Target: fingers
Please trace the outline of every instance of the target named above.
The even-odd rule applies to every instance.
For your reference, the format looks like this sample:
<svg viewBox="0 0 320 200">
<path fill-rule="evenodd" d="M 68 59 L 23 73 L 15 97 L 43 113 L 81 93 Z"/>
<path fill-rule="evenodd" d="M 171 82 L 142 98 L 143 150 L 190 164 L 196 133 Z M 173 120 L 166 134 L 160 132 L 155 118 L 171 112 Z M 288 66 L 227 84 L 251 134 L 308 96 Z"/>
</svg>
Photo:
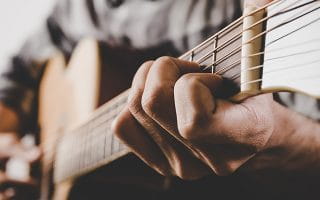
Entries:
<svg viewBox="0 0 320 200">
<path fill-rule="evenodd" d="M 142 98 L 142 107 L 145 112 L 150 117 L 156 121 L 166 130 L 172 134 L 177 133 L 176 124 L 176 118 L 174 110 L 175 110 L 174 99 L 174 87 L 176 82 L 183 74 L 188 73 L 195 72 L 199 71 L 199 65 L 195 63 L 188 62 L 168 57 L 163 57 L 156 60 L 151 68 L 146 81 L 145 87 Z"/>
<path fill-rule="evenodd" d="M 178 129 L 182 137 L 197 144 L 196 147 L 201 151 L 202 158 L 211 169 L 215 171 L 216 174 L 221 175 L 225 175 L 233 172 L 240 164 L 235 163 L 233 158 L 226 154 L 230 148 L 225 145 L 221 146 L 216 144 L 223 144 L 228 141 L 228 138 L 219 129 L 220 124 L 216 123 L 215 116 L 217 101 L 221 101 L 214 98 L 214 94 L 221 86 L 222 82 L 222 78 L 211 74 L 187 74 L 178 80 L 174 88 L 175 94 L 175 102 L 177 117 Z M 240 159 L 237 156 L 237 161 Z"/>
<path fill-rule="evenodd" d="M 212 115 L 215 110 L 215 100 L 213 94 L 214 90 L 218 90 L 217 89 L 222 81 L 220 77 L 209 74 L 187 74 L 178 80 L 174 88 L 175 95 L 174 96 L 177 119 L 177 123 L 179 131 L 182 137 L 188 140 L 195 140 L 200 139 L 209 134 L 205 131 L 212 120 Z"/>
<path fill-rule="evenodd" d="M 257 130 L 258 127 L 266 123 L 266 119 L 263 119 L 261 113 L 269 115 L 271 111 L 264 108 L 268 100 L 265 96 L 253 97 L 240 104 L 235 104 L 225 100 L 215 98 L 216 94 L 224 89 L 224 82 L 220 77 L 210 74 L 187 74 L 178 80 L 174 88 L 175 94 L 175 103 L 179 133 L 185 138 L 192 141 L 201 140 L 204 138 L 210 139 L 210 144 L 228 144 L 233 143 L 242 144 L 254 142 L 250 139 L 252 133 L 263 132 L 262 130 Z"/>
<path fill-rule="evenodd" d="M 259 147 L 266 141 L 265 134 L 256 134 L 265 132 L 256 128 L 259 123 L 264 120 L 256 113 L 261 113 L 254 106 L 263 107 L 265 103 L 257 97 L 240 104 L 236 104 L 219 98 L 221 93 L 229 93 L 230 85 L 228 84 L 226 89 L 224 80 L 220 77 L 211 74 L 195 73 L 199 68 L 198 64 L 165 57 L 157 60 L 145 63 L 138 71 L 133 82 L 128 101 L 128 106 L 116 120 L 113 129 L 116 135 L 125 143 L 143 160 L 150 166 L 165 175 L 171 174 L 186 179 L 198 178 L 214 170 L 219 176 L 231 173 L 254 155 Z"/>
<path fill-rule="evenodd" d="M 117 119 L 114 126 L 114 131 L 116 135 L 130 147 L 131 147 L 136 154 L 152 167 L 164 174 L 168 171 L 172 174 L 187 179 L 193 179 L 209 172 L 209 168 L 207 167 L 200 161 L 190 154 L 189 150 L 183 145 L 164 130 L 161 125 L 152 117 L 146 113 L 142 101 L 144 93 L 148 90 L 146 81 L 156 75 L 153 68 L 163 68 L 158 64 L 162 65 L 168 63 L 170 68 L 177 71 L 171 72 L 166 68 L 168 74 L 175 74 L 175 75 L 162 78 L 166 84 L 170 79 L 173 84 L 175 83 L 175 79 L 179 79 L 180 69 L 176 66 L 171 66 L 177 64 L 166 61 L 160 61 L 165 59 L 163 58 L 154 62 L 146 62 L 138 71 L 133 82 L 129 99 L 129 114 L 126 110 Z M 181 71 L 186 71 L 191 70 L 187 68 L 195 69 L 196 65 L 188 65 L 184 68 L 181 68 Z M 160 149 L 167 161 L 164 161 L 158 149 Z M 152 138 L 153 143 L 148 143 L 146 138 Z M 160 72 L 162 77 L 166 76 L 161 69 Z M 141 145 L 140 140 L 148 145 Z M 130 139 L 130 137 L 135 137 L 141 139 Z M 172 104 L 173 108 L 170 112 L 174 111 L 174 105 Z M 175 123 L 174 125 L 174 130 L 177 130 Z M 173 85 L 172 85 L 171 92 L 173 94 Z M 134 133 L 129 137 L 128 133 Z M 145 152 L 157 152 L 150 154 Z M 167 105 L 163 104 L 165 110 Z M 175 122 L 175 115 L 172 116 Z M 159 83 L 160 79 L 156 78 Z M 169 100 L 173 102 L 173 98 Z"/>
<path fill-rule="evenodd" d="M 194 144 L 201 154 L 201 158 L 219 175 L 224 175 L 232 173 L 253 156 L 264 146 L 270 136 L 266 131 L 270 127 L 268 121 L 264 116 L 271 116 L 268 104 L 269 98 L 264 96 L 253 97 L 240 104 L 235 104 L 222 99 L 215 98 L 216 94 L 220 92 L 224 87 L 224 81 L 219 77 L 209 74 L 187 74 L 178 80 L 175 86 L 174 91 L 175 104 L 178 128 L 180 135 Z"/>
<path fill-rule="evenodd" d="M 143 127 L 137 122 L 127 108 L 121 112 L 115 121 L 113 122 L 112 129 L 116 136 L 125 144 L 137 155 L 150 166 L 163 175 L 170 175 L 170 169 L 169 164 L 162 152 L 159 148 L 145 131 Z"/>
</svg>

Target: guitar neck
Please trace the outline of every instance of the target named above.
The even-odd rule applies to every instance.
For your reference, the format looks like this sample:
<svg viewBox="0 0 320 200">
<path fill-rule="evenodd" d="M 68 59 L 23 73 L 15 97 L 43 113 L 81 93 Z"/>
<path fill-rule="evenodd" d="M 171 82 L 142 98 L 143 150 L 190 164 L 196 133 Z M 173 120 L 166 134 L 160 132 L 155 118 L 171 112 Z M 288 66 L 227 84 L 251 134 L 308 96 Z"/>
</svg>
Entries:
<svg viewBox="0 0 320 200">
<path fill-rule="evenodd" d="M 99 108 L 86 123 L 79 127 L 64 135 L 59 144 L 56 155 L 54 181 L 59 182 L 68 178 L 78 176 L 95 169 L 112 161 L 130 152 L 126 147 L 115 138 L 111 131 L 111 127 L 112 121 L 116 118 L 118 114 L 126 105 L 129 89 Z"/>
<path fill-rule="evenodd" d="M 253 95 L 263 92 L 262 84 L 263 74 L 264 44 L 265 34 L 268 42 L 275 40 L 266 34 L 272 31 L 272 27 L 280 27 L 287 24 L 293 20 L 291 14 L 297 15 L 297 13 L 304 14 L 315 8 L 319 8 L 319 1 L 299 0 L 284 6 L 282 1 L 275 1 L 259 9 L 252 7 L 245 8 L 245 15 L 188 52 L 179 57 L 180 59 L 192 61 L 199 63 L 203 71 L 209 71 L 232 81 L 240 92 L 233 98 L 238 100 Z M 98 109 L 93 115 L 89 121 L 71 132 L 64 136 L 58 146 L 57 150 L 55 166 L 55 182 L 59 182 L 69 178 L 77 176 L 93 170 L 131 152 L 114 137 L 111 131 L 111 124 L 121 110 L 126 106 L 129 89 Z M 279 21 L 274 17 L 289 15 Z M 320 31 L 317 27 L 316 34 L 319 40 Z M 266 16 L 266 9 L 271 9 L 270 13 Z M 266 22 L 273 18 L 271 25 Z M 269 53 L 266 58 L 270 59 Z M 264 27 L 269 27 L 266 31 Z"/>
</svg>

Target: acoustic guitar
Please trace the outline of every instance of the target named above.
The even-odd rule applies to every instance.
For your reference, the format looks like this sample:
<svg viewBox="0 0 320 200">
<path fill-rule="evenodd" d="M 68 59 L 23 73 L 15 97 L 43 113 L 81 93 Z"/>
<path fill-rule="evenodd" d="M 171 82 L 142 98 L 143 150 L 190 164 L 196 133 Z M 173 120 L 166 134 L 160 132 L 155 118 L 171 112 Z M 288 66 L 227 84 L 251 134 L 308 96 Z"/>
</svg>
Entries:
<svg viewBox="0 0 320 200">
<path fill-rule="evenodd" d="M 61 54 L 50 61 L 46 68 L 40 87 L 39 110 L 39 122 L 41 126 L 41 145 L 44 151 L 42 167 L 41 199 L 66 199 L 74 180 L 79 177 L 94 171 L 100 167 L 109 165 L 124 157 L 132 155 L 126 147 L 113 136 L 110 128 L 113 120 L 126 104 L 129 90 L 125 91 L 101 106 L 101 96 L 107 99 L 125 89 L 120 83 L 125 82 L 127 88 L 131 80 L 122 73 L 113 72 L 107 85 L 101 75 L 104 68 L 101 67 L 101 54 L 98 43 L 90 38 L 81 42 L 75 50 L 67 66 Z M 250 96 L 268 92 L 277 92 L 281 91 L 300 92 L 316 98 L 320 98 L 320 0 L 276 0 L 261 8 L 246 6 L 242 17 L 191 50 L 178 58 L 193 61 L 200 63 L 202 71 L 218 74 L 233 82 L 237 89 L 237 93 L 230 98 L 234 101 L 239 101 Z M 176 138 L 188 147 L 192 148 L 183 138 Z M 100 93 L 109 89 L 113 90 L 107 95 Z"/>
</svg>

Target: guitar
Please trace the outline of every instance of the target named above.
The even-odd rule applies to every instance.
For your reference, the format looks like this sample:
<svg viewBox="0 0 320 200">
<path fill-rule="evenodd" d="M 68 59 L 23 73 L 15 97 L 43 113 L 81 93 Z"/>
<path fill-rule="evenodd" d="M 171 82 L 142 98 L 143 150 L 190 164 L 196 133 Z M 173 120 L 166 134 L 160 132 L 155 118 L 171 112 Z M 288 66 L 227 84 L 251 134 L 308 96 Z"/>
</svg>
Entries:
<svg viewBox="0 0 320 200">
<path fill-rule="evenodd" d="M 129 86 L 130 79 L 126 76 L 117 76 L 111 73 L 111 80 L 117 82 L 103 84 L 105 79 L 101 75 L 104 68 L 102 68 L 98 43 L 90 38 L 80 43 L 76 49 L 67 67 L 65 61 L 61 55 L 51 60 L 46 68 L 40 87 L 39 112 L 39 123 L 41 127 L 41 144 L 44 151 L 44 156 L 42 162 L 43 169 L 42 188 L 42 199 L 66 199 L 76 178 L 94 171 L 100 167 L 109 165 L 127 156 L 132 156 L 129 150 L 114 137 L 110 128 L 113 120 L 126 104 L 129 90 L 123 92 L 98 108 L 101 103 L 102 96 L 107 99 Z M 179 57 L 181 59 L 193 61 L 200 64 L 203 71 L 218 74 L 232 81 L 238 91 L 230 99 L 234 101 L 240 101 L 245 98 L 263 93 L 284 91 L 299 92 L 318 98 L 320 97 L 320 79 L 319 61 L 320 49 L 320 1 L 314 0 L 277 0 L 261 8 L 248 6 L 244 8 L 244 16 L 234 22 L 196 47 Z M 192 148 L 183 138 L 176 138 L 188 147 Z M 106 90 L 113 90 L 107 95 L 100 93 L 101 89 Z M 120 82 L 125 82 L 125 86 L 121 86 Z M 53 191 L 51 185 L 55 186 Z"/>
</svg>

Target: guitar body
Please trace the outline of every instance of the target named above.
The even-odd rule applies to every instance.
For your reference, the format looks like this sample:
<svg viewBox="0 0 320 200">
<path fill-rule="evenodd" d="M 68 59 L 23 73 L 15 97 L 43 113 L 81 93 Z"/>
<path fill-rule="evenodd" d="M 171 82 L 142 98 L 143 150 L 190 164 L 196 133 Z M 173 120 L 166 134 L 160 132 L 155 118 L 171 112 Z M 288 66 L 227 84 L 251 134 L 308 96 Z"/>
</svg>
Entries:
<svg viewBox="0 0 320 200">
<path fill-rule="evenodd" d="M 54 157 L 54 150 L 59 138 L 69 129 L 85 120 L 98 106 L 100 75 L 99 52 L 98 43 L 93 40 L 84 40 L 75 51 L 67 67 L 66 66 L 63 56 L 59 55 L 52 59 L 47 66 L 42 82 L 40 90 L 39 111 L 39 121 L 41 125 L 41 144 L 44 152 L 43 165 L 43 177 L 45 181 L 42 182 L 43 191 L 47 190 L 46 188 L 50 188 L 48 184 L 52 181 L 50 176 L 52 168 L 52 160 Z M 72 182 L 67 182 L 56 188 L 55 199 L 65 199 Z M 41 193 L 47 197 L 49 191 Z"/>
<path fill-rule="evenodd" d="M 141 52 L 134 52 L 130 50 L 120 49 L 109 49 L 96 41 L 92 39 L 85 39 L 78 44 L 67 64 L 62 54 L 59 54 L 49 61 L 43 75 L 39 91 L 39 122 L 41 130 L 41 146 L 44 152 L 42 163 L 41 200 L 52 199 L 60 200 L 69 199 L 70 192 L 78 182 L 87 182 L 86 179 L 105 184 L 122 184 L 139 186 L 139 189 L 144 188 L 148 190 L 161 190 L 163 183 L 166 180 L 148 167 L 136 157 L 131 154 L 126 153 L 122 153 L 116 156 L 117 161 L 112 164 L 91 169 L 92 173 L 86 170 L 79 175 L 60 181 L 55 181 L 54 176 L 57 170 L 56 161 L 57 157 L 57 150 L 63 140 L 69 136 L 73 129 L 86 123 L 100 106 L 114 97 L 129 87 L 132 79 L 137 69 L 144 60 L 160 56 L 153 53 L 162 54 L 162 51 L 157 49 L 148 54 L 149 50 Z M 123 54 L 127 58 L 122 60 L 115 59 Z M 79 145 L 78 149 L 84 148 L 83 145 Z M 73 160 L 66 164 L 70 166 Z M 107 177 L 101 181 L 101 176 Z M 97 185 L 90 185 L 88 186 L 93 188 Z M 78 196 L 72 199 L 79 199 Z M 70 151 L 76 151 L 77 149 L 73 149 Z"/>
</svg>

